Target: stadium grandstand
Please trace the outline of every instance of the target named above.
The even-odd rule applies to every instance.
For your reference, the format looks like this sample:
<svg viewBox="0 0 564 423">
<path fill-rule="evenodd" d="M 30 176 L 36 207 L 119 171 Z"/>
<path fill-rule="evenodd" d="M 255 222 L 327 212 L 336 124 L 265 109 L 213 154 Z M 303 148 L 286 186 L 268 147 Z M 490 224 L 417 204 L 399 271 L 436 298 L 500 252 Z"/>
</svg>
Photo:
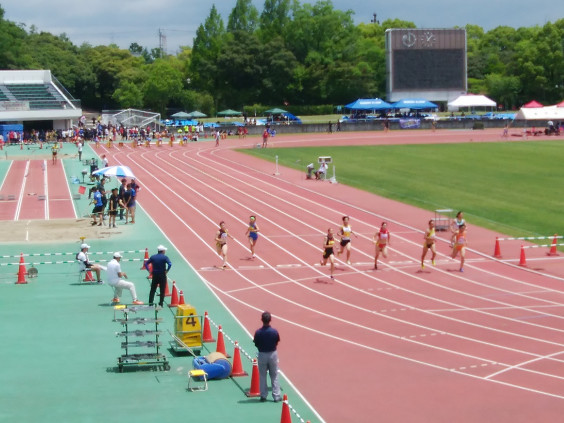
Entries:
<svg viewBox="0 0 564 423">
<path fill-rule="evenodd" d="M 52 74 L 50 70 L 5 70 L 0 72 L 0 124 L 20 124 L 24 127 L 63 130 L 70 129 L 82 115 L 81 101 L 75 99 Z"/>
</svg>

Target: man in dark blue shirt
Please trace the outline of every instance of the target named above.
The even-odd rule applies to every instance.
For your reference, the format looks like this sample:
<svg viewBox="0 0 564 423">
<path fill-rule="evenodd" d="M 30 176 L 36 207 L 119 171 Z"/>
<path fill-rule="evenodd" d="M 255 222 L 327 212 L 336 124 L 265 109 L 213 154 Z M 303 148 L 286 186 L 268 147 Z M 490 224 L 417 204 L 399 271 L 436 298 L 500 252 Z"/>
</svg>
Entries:
<svg viewBox="0 0 564 423">
<path fill-rule="evenodd" d="M 160 245 L 157 247 L 158 253 L 151 256 L 144 265 L 147 270 L 149 270 L 149 264 L 152 264 L 152 280 L 149 298 L 149 304 L 153 304 L 155 294 L 157 286 L 159 286 L 160 292 L 160 296 L 159 305 L 162 307 L 164 303 L 164 299 L 166 288 L 167 278 L 167 274 L 172 265 L 170 259 L 165 255 L 166 249 L 164 246 Z"/>
<path fill-rule="evenodd" d="M 278 331 L 270 326 L 271 318 L 270 312 L 266 311 L 262 313 L 261 319 L 263 326 L 255 332 L 253 341 L 259 352 L 258 356 L 258 360 L 260 387 L 260 398 L 261 402 L 267 401 L 268 390 L 266 377 L 268 372 L 270 376 L 272 388 L 272 395 L 275 403 L 281 400 L 280 389 L 278 378 L 278 357 L 276 349 L 280 339 Z"/>
</svg>

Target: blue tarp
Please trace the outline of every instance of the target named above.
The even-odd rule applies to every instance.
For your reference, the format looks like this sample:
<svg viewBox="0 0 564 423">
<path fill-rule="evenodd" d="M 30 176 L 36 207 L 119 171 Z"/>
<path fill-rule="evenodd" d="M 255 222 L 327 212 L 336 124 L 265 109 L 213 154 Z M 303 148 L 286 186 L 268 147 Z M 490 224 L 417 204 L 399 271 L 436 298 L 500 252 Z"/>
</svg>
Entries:
<svg viewBox="0 0 564 423">
<path fill-rule="evenodd" d="M 346 105 L 345 108 L 356 110 L 380 110 L 391 109 L 392 105 L 378 98 L 373 99 L 359 99 L 352 103 Z"/>
<path fill-rule="evenodd" d="M 422 99 L 412 98 L 414 99 L 403 99 L 397 102 L 393 103 L 392 107 L 396 109 L 409 109 L 416 110 L 431 109 L 435 109 L 439 107 L 436 104 L 426 100 Z"/>
</svg>

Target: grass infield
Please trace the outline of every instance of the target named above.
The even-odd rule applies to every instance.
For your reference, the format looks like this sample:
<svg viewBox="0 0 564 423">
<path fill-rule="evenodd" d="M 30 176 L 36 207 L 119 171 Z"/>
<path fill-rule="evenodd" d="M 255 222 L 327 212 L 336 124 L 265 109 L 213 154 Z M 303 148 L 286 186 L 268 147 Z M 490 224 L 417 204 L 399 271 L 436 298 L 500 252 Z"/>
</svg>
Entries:
<svg viewBox="0 0 564 423">
<path fill-rule="evenodd" d="M 429 210 L 448 208 L 464 211 L 466 219 L 474 224 L 514 236 L 544 236 L 564 233 L 562 214 L 564 210 L 564 193 L 562 187 L 564 168 L 564 145 L 563 141 L 520 142 L 410 145 L 279 148 L 240 150 L 246 153 L 274 162 L 276 155 L 281 165 L 305 171 L 306 165 L 312 162 L 317 166 L 317 156 L 331 156 L 335 165 L 337 181 L 363 190 Z M 334 171 L 330 165 L 328 176 Z"/>
</svg>

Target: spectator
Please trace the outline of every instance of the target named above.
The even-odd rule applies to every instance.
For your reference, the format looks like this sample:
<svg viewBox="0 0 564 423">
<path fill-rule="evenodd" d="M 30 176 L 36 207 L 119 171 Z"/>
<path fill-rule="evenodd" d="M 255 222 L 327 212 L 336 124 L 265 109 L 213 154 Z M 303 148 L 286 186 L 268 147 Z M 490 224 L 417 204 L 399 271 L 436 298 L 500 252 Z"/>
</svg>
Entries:
<svg viewBox="0 0 564 423">
<path fill-rule="evenodd" d="M 103 220 L 103 211 L 104 205 L 102 199 L 102 195 L 97 187 L 93 187 L 93 197 L 92 204 L 94 204 L 94 208 L 93 208 L 91 216 L 93 220 L 91 223 L 93 226 L 97 224 L 101 227 Z M 99 224 L 97 220 L 99 216 Z"/>
<path fill-rule="evenodd" d="M 323 161 L 322 163 L 321 161 L 318 171 L 314 174 L 316 175 L 316 179 L 325 179 L 326 175 L 326 172 L 328 167 L 327 163 Z"/>
<path fill-rule="evenodd" d="M 97 279 L 97 283 L 102 284 L 103 282 L 100 276 L 101 267 L 100 266 L 89 261 L 88 254 L 89 245 L 85 243 L 81 244 L 81 251 L 76 255 L 76 259 L 78 260 L 81 271 L 88 271 L 86 270 L 95 271 Z"/>
<path fill-rule="evenodd" d="M 108 217 L 109 215 L 108 226 L 111 228 L 116 228 L 115 219 L 116 221 L 117 211 L 119 206 L 119 202 L 118 189 L 116 188 L 112 188 L 110 197 L 108 200 L 109 206 Z"/>
<path fill-rule="evenodd" d="M 123 220 L 123 216 L 125 207 L 126 206 L 122 205 L 123 202 L 126 189 L 126 183 L 127 181 L 124 177 L 121 181 L 121 184 L 118 191 L 119 205 L 119 214 L 120 220 Z"/>
<path fill-rule="evenodd" d="M 118 252 L 113 254 L 113 259 L 108 263 L 107 270 L 108 284 L 114 288 L 114 297 L 112 301 L 114 303 L 119 303 L 123 288 L 130 290 L 132 300 L 132 304 L 141 305 L 144 303 L 139 301 L 136 294 L 135 285 L 131 282 L 127 281 L 121 278 L 127 278 L 127 274 L 121 270 L 120 262 L 122 257 L 120 253 Z"/>
<path fill-rule="evenodd" d="M 263 326 L 255 332 L 253 341 L 258 350 L 258 360 L 260 387 L 260 402 L 266 402 L 268 393 L 267 380 L 267 373 L 269 373 L 271 381 L 273 401 L 277 402 L 281 400 L 280 388 L 278 378 L 278 361 L 277 346 L 280 340 L 279 332 L 270 326 L 271 318 L 270 312 L 263 311 L 261 318 Z"/>
<path fill-rule="evenodd" d="M 158 253 L 151 256 L 144 266 L 149 271 L 149 265 L 152 265 L 152 280 L 149 298 L 149 304 L 154 305 L 154 298 L 157 286 L 159 287 L 160 293 L 159 306 L 163 307 L 167 280 L 167 275 L 172 265 L 171 261 L 166 255 L 166 247 L 159 245 L 157 248 Z"/>
<path fill-rule="evenodd" d="M 268 139 L 270 135 L 268 125 L 263 132 L 262 139 L 262 148 L 266 148 L 268 143 Z"/>
</svg>

